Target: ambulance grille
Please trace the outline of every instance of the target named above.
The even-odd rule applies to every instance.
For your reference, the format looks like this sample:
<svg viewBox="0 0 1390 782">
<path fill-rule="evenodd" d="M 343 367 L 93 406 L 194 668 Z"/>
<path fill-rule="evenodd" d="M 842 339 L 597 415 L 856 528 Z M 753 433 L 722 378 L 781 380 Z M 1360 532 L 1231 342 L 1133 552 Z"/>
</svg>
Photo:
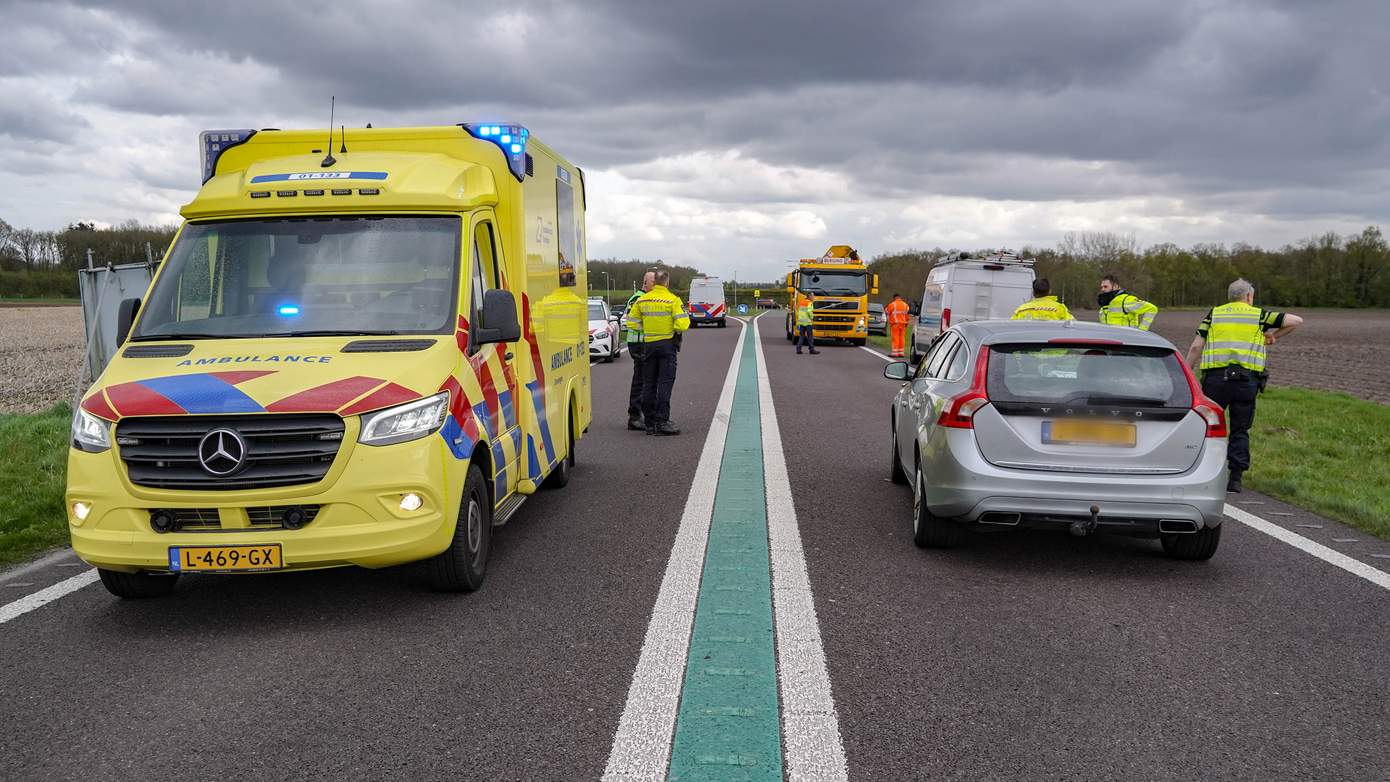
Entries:
<svg viewBox="0 0 1390 782">
<path fill-rule="evenodd" d="M 261 415 L 137 417 L 123 420 L 116 425 L 117 445 L 132 484 L 154 488 L 214 491 L 252 489 L 313 483 L 323 479 L 336 456 L 345 430 L 342 418 L 331 414 L 265 414 Z M 198 458 L 198 445 L 207 433 L 218 428 L 234 431 L 246 442 L 245 462 L 228 476 L 213 475 L 203 467 Z"/>
</svg>

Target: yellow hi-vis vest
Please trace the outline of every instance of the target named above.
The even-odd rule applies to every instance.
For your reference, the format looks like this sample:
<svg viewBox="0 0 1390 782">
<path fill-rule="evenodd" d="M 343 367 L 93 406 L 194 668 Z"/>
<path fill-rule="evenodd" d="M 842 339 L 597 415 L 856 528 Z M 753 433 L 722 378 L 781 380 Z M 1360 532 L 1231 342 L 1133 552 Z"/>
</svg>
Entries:
<svg viewBox="0 0 1390 782">
<path fill-rule="evenodd" d="M 1012 319 L 1058 320 L 1058 321 L 1074 319 L 1066 306 L 1058 300 L 1056 295 L 1050 295 L 1032 299 L 1019 306 L 1012 315 Z"/>
<path fill-rule="evenodd" d="M 1200 370 L 1218 369 L 1233 364 L 1237 364 L 1254 372 L 1263 372 L 1266 365 L 1266 352 L 1265 335 L 1262 326 L 1263 309 L 1242 302 L 1233 302 L 1213 308 L 1200 359 Z"/>
<path fill-rule="evenodd" d="M 813 304 L 808 301 L 797 306 L 796 315 L 796 326 L 809 326 L 813 324 Z"/>
<path fill-rule="evenodd" d="M 626 313 L 626 324 L 629 329 L 635 329 L 640 331 L 644 344 L 673 338 L 676 333 L 687 331 L 690 324 L 689 315 L 685 306 L 678 296 L 674 295 L 665 286 L 657 285 L 635 300 Z"/>
<path fill-rule="evenodd" d="M 1127 292 L 1121 292 L 1112 299 L 1109 304 L 1102 306 L 1099 313 L 1099 322 L 1106 325 L 1127 326 L 1148 331 L 1159 311 L 1158 307 Z"/>
</svg>

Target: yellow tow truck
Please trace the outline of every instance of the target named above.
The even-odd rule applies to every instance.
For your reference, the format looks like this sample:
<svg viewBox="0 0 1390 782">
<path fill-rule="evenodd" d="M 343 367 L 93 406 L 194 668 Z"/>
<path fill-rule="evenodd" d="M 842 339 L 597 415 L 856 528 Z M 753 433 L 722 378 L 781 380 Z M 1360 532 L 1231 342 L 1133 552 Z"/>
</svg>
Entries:
<svg viewBox="0 0 1390 782">
<path fill-rule="evenodd" d="M 785 323 L 787 339 L 792 340 L 795 334 L 795 313 L 798 296 L 811 299 L 813 310 L 813 335 L 816 340 L 844 340 L 853 345 L 865 345 L 868 337 L 868 296 L 878 293 L 878 276 L 869 272 L 865 263 L 853 247 L 846 245 L 836 245 L 829 248 L 821 258 L 801 259 L 797 270 L 788 274 L 786 280 L 789 305 Z"/>
</svg>

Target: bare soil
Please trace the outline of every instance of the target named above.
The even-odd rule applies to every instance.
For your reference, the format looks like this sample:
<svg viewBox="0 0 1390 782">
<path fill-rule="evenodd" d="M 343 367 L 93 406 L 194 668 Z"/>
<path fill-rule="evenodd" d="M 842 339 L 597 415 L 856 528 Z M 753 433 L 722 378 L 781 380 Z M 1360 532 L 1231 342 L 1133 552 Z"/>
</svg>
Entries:
<svg viewBox="0 0 1390 782">
<path fill-rule="evenodd" d="M 60 402 L 71 402 L 77 390 L 77 376 L 84 367 L 84 347 L 83 318 L 80 306 L 0 307 L 0 413 L 30 413 L 45 410 Z"/>
</svg>

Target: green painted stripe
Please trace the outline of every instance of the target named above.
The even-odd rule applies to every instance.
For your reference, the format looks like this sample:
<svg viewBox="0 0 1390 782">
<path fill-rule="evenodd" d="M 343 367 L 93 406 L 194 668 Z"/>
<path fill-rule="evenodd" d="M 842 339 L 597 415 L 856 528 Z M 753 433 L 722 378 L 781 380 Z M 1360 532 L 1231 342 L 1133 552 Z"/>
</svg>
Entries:
<svg viewBox="0 0 1390 782">
<path fill-rule="evenodd" d="M 781 741 L 759 399 L 752 328 L 744 328 L 742 354 L 720 472 L 669 769 L 669 780 L 783 780 Z"/>
</svg>

